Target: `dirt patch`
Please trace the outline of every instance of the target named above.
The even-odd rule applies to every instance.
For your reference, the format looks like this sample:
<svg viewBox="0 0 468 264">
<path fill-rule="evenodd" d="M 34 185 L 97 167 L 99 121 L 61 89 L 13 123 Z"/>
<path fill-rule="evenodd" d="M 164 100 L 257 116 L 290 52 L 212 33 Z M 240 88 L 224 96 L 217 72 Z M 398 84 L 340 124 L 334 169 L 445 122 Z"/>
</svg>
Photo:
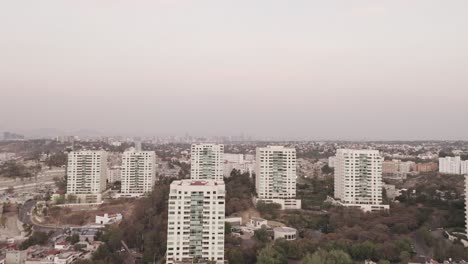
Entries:
<svg viewBox="0 0 468 264">
<path fill-rule="evenodd" d="M 234 214 L 230 216 L 235 217 L 241 217 L 242 219 L 243 224 L 245 224 L 249 222 L 251 218 L 256 217 L 260 217 L 260 213 L 254 208 L 250 208 L 241 212 L 234 213 Z"/>
<path fill-rule="evenodd" d="M 8 212 L 8 213 L 3 214 L 4 220 L 5 218 L 4 226 L 0 225 L 0 237 L 13 237 L 21 235 L 21 233 L 17 225 L 18 216 L 16 213 L 12 212 Z"/>
<path fill-rule="evenodd" d="M 57 207 L 57 206 L 49 208 L 47 217 L 45 217 L 45 224 L 55 224 L 66 225 L 79 226 L 91 224 L 95 224 L 95 218 L 97 214 L 114 213 L 121 213 L 124 218 L 128 217 L 133 213 L 135 200 L 118 200 L 103 204 L 98 207 L 83 206 L 67 207 Z"/>
</svg>

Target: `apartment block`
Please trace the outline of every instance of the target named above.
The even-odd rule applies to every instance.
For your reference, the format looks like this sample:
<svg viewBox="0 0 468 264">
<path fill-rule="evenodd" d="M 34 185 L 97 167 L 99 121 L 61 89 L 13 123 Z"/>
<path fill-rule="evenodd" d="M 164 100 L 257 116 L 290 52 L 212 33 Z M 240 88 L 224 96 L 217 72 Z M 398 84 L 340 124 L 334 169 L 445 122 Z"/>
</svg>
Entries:
<svg viewBox="0 0 468 264">
<path fill-rule="evenodd" d="M 389 208 L 389 205 L 382 205 L 382 165 L 383 159 L 378 150 L 364 150 L 338 149 L 336 157 L 334 187 L 334 195 L 341 205 L 351 207 L 359 208 L 365 211 L 375 211 Z"/>
<path fill-rule="evenodd" d="M 428 162 L 424 163 L 417 163 L 414 170 L 417 172 L 421 173 L 430 172 L 434 172 L 438 170 L 438 164 L 435 162 Z"/>
<path fill-rule="evenodd" d="M 465 216 L 466 224 L 465 222 L 466 232 L 467 237 L 468 235 L 468 175 L 465 175 Z"/>
<path fill-rule="evenodd" d="M 257 201 L 263 201 L 267 203 L 277 203 L 281 205 L 283 209 L 301 209 L 301 200 L 296 199 L 296 181 L 297 177 L 296 172 L 296 150 L 293 148 L 286 148 L 282 146 L 269 146 L 264 148 L 257 148 L 256 153 L 256 188 L 258 196 Z"/>
<path fill-rule="evenodd" d="M 151 192 L 154 186 L 156 173 L 156 155 L 154 151 L 138 151 L 134 149 L 127 151 L 125 151 L 122 157 L 121 176 L 121 197 L 137 197 Z"/>
<path fill-rule="evenodd" d="M 230 178 L 231 173 L 234 169 L 240 171 L 240 173 L 249 173 L 250 177 L 255 169 L 255 159 L 246 159 L 246 155 L 242 154 L 238 154 L 224 153 L 224 159 L 223 163 L 224 177 L 228 178 L 229 176 Z"/>
<path fill-rule="evenodd" d="M 75 151 L 68 154 L 67 180 L 67 196 L 71 195 L 76 197 L 76 203 L 97 203 L 102 201 L 101 193 L 106 189 L 107 169 L 107 153 L 104 151 Z"/>
<path fill-rule="evenodd" d="M 225 198 L 225 186 L 223 181 L 207 180 L 181 180 L 172 182 L 170 186 L 169 200 L 168 219 L 167 252 L 166 260 L 168 264 L 181 263 L 192 263 L 193 260 L 213 261 L 218 264 L 224 263 L 224 240 Z"/>
<path fill-rule="evenodd" d="M 224 160 L 223 156 L 224 152 L 224 145 L 212 144 L 193 144 L 191 148 L 191 179 L 210 180 L 215 180 L 222 181 L 224 175 L 223 164 Z"/>
<path fill-rule="evenodd" d="M 439 172 L 445 174 L 461 174 L 461 160 L 460 156 L 455 156 L 457 157 L 447 157 L 439 158 Z"/>
<path fill-rule="evenodd" d="M 109 183 L 114 183 L 118 181 L 121 181 L 121 167 L 119 166 L 115 166 L 108 168 L 107 177 L 108 184 Z"/>
<path fill-rule="evenodd" d="M 460 164 L 460 174 L 465 175 L 467 175 L 468 173 L 468 160 L 464 160 L 466 161 L 461 161 Z"/>
</svg>

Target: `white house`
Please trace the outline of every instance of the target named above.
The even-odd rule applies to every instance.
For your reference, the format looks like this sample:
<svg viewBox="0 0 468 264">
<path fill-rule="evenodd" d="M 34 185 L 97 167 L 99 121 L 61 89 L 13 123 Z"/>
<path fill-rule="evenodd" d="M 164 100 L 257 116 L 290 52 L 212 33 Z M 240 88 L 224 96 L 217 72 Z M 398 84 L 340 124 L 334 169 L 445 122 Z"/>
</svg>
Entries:
<svg viewBox="0 0 468 264">
<path fill-rule="evenodd" d="M 103 225 L 111 224 L 115 223 L 121 220 L 122 220 L 122 214 L 118 213 L 106 213 L 104 214 L 100 214 L 96 215 L 96 223 L 99 224 L 105 224 Z"/>
<path fill-rule="evenodd" d="M 233 226 L 241 226 L 242 224 L 242 218 L 240 217 L 226 217 L 225 220 L 226 223 L 230 223 Z"/>
<path fill-rule="evenodd" d="M 274 240 L 276 240 L 282 238 L 288 240 L 295 240 L 297 237 L 297 230 L 293 228 L 287 227 L 276 227 L 278 228 L 274 228 Z"/>
<path fill-rule="evenodd" d="M 69 264 L 73 262 L 77 257 L 77 253 L 75 252 L 64 252 L 57 255 L 55 256 L 54 261 L 55 264 Z"/>
<path fill-rule="evenodd" d="M 58 250 L 65 250 L 69 249 L 71 244 L 69 243 L 71 242 L 64 241 L 62 242 L 55 243 L 55 244 L 54 248 Z"/>
<path fill-rule="evenodd" d="M 254 228 L 256 231 L 256 229 L 260 229 L 264 226 L 268 226 L 268 222 L 266 219 L 258 218 L 254 218 L 256 217 L 250 219 L 250 221 L 249 226 Z"/>
</svg>

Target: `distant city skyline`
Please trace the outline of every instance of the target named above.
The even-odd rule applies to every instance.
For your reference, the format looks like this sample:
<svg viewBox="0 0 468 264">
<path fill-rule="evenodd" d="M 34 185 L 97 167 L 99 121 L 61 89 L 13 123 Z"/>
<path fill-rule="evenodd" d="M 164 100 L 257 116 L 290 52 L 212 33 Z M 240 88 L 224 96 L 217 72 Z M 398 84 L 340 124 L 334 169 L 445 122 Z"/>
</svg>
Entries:
<svg viewBox="0 0 468 264">
<path fill-rule="evenodd" d="M 71 134 L 81 130 L 109 135 L 161 135 L 230 136 L 243 134 L 258 138 L 337 140 L 468 140 L 468 32 L 466 12 L 468 5 L 467 1 L 405 0 L 381 1 L 364 0 L 354 1 L 333 0 L 329 1 L 213 1 L 168 0 L 150 1 L 88 1 L 70 2 L 48 0 L 25 4 L 20 1 L 6 1 L 0 4 L 0 33 L 5 41 L 0 43 L 0 130 L 31 134 Z"/>
</svg>

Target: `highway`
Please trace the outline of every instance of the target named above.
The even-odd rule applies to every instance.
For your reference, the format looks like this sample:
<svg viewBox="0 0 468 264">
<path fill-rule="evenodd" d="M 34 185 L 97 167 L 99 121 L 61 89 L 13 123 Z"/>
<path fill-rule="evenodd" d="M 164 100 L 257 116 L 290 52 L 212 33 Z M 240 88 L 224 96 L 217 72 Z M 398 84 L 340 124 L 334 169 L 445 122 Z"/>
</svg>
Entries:
<svg viewBox="0 0 468 264">
<path fill-rule="evenodd" d="M 0 183 L 0 190 L 4 189 L 8 189 L 10 187 L 19 188 L 23 186 L 30 186 L 34 184 L 41 184 L 53 182 L 53 179 L 57 177 L 57 178 L 64 177 L 65 175 L 65 170 L 63 169 L 55 169 L 53 170 L 45 170 L 40 173 L 37 177 L 25 178 L 22 181 L 18 178 L 5 180 L 1 180 Z"/>
</svg>

